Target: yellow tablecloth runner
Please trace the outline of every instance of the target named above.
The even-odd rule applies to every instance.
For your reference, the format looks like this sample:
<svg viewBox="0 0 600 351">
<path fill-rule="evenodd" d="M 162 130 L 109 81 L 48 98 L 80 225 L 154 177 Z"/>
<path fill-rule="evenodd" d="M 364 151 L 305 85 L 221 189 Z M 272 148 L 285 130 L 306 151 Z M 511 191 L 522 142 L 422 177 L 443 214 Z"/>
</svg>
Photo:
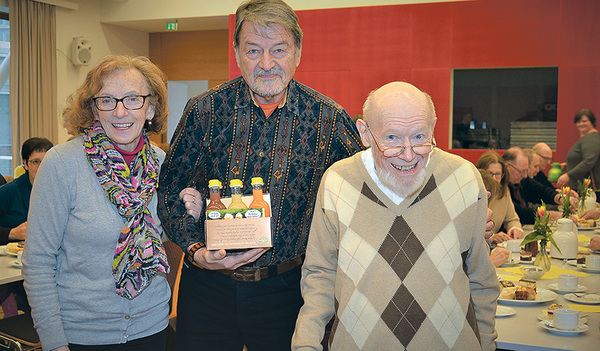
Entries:
<svg viewBox="0 0 600 351">
<path fill-rule="evenodd" d="M 584 277 L 591 276 L 590 274 L 583 272 L 571 269 L 556 266 L 552 266 L 550 270 L 542 276 L 541 280 L 552 279 L 558 279 L 560 274 L 571 274 L 576 275 L 580 277 Z M 499 274 L 507 280 L 514 281 L 518 281 L 523 275 L 520 270 L 518 265 L 513 267 L 499 267 L 499 269 L 513 274 L 519 275 L 519 277 L 510 276 L 506 276 Z"/>
<path fill-rule="evenodd" d="M 572 304 L 568 304 L 569 309 L 575 310 L 583 312 L 594 313 L 600 313 L 600 305 L 590 305 Z"/>
</svg>

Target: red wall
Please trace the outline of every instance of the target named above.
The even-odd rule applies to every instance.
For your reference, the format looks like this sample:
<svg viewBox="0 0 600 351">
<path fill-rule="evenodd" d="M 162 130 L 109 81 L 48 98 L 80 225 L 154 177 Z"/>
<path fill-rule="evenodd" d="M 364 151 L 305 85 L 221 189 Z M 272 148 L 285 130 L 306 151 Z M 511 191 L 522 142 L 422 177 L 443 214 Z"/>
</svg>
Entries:
<svg viewBox="0 0 600 351">
<path fill-rule="evenodd" d="M 554 160 L 564 161 L 568 150 L 579 136 L 572 122 L 574 113 L 584 107 L 591 108 L 600 119 L 600 25 L 596 24 L 600 16 L 600 0 L 481 0 L 463 2 L 368 7 L 302 11 L 297 11 L 304 34 L 302 58 L 295 78 L 329 96 L 344 106 L 351 116 L 361 112 L 363 102 L 370 91 L 390 81 L 400 80 L 409 82 L 431 95 L 435 104 L 438 118 L 435 134 L 440 147 L 447 150 L 450 136 L 451 77 L 453 68 L 517 67 L 532 66 L 559 66 L 557 151 Z M 484 150 L 455 150 L 451 151 L 475 162 Z M 234 78 L 240 74 L 231 48 L 229 62 L 229 77 Z M 230 43 L 234 19 L 233 14 L 230 18 Z"/>
</svg>

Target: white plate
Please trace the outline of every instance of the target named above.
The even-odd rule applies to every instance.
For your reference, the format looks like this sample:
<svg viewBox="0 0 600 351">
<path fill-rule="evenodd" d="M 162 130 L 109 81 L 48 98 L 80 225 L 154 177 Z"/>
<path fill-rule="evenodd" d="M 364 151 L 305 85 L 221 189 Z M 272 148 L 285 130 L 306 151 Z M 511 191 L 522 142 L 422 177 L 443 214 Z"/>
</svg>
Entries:
<svg viewBox="0 0 600 351">
<path fill-rule="evenodd" d="M 591 231 L 599 229 L 598 227 L 577 227 L 577 230 L 580 231 Z"/>
<path fill-rule="evenodd" d="M 533 259 L 530 261 L 526 261 L 520 260 L 520 264 L 525 264 L 530 265 L 534 264 L 534 260 Z"/>
<path fill-rule="evenodd" d="M 578 327 L 574 330 L 567 330 L 557 329 L 552 326 L 547 325 L 549 324 L 553 325 L 554 324 L 549 321 L 544 320 L 539 322 L 540 327 L 541 327 L 547 330 L 552 333 L 559 335 L 574 335 L 582 333 L 588 330 L 589 330 L 589 328 L 586 324 L 580 323 L 579 323 Z"/>
<path fill-rule="evenodd" d="M 17 257 L 19 255 L 17 253 L 13 253 L 13 252 L 6 251 L 7 254 L 13 256 Z"/>
<path fill-rule="evenodd" d="M 547 320 L 552 321 L 553 321 L 553 318 L 549 319 L 548 318 L 548 313 L 546 312 L 542 312 L 537 316 L 538 320 L 543 321 Z M 586 324 L 587 322 L 587 318 L 580 318 L 579 320 L 579 324 L 580 323 Z"/>
<path fill-rule="evenodd" d="M 22 263 L 16 260 L 12 261 L 11 260 L 11 265 L 14 267 L 18 268 L 22 268 L 23 267 Z"/>
<path fill-rule="evenodd" d="M 569 260 L 568 259 L 567 264 L 577 267 L 578 265 L 577 260 L 575 259 L 571 259 L 573 260 Z"/>
<path fill-rule="evenodd" d="M 538 289 L 537 293 L 536 300 L 517 300 L 498 298 L 498 301 L 511 305 L 520 305 L 535 304 L 552 301 L 558 296 L 555 292 L 547 290 Z"/>
<path fill-rule="evenodd" d="M 600 268 L 587 268 L 585 264 L 580 264 L 577 266 L 583 270 L 583 271 L 591 273 L 600 273 Z"/>
<path fill-rule="evenodd" d="M 571 293 L 575 292 L 576 293 L 583 292 L 587 290 L 587 287 L 580 285 L 575 289 L 562 289 L 560 288 L 558 283 L 552 283 L 548 285 L 548 288 L 557 292 L 564 293 Z"/>
<path fill-rule="evenodd" d="M 573 293 L 569 293 L 564 295 L 565 299 L 574 302 L 584 304 L 600 304 L 600 295 L 592 294 L 586 294 L 580 297 L 578 297 L 574 294 Z"/>
<path fill-rule="evenodd" d="M 495 317 L 505 317 L 510 316 L 516 314 L 516 311 L 512 308 L 498 305 L 497 308 Z"/>
</svg>

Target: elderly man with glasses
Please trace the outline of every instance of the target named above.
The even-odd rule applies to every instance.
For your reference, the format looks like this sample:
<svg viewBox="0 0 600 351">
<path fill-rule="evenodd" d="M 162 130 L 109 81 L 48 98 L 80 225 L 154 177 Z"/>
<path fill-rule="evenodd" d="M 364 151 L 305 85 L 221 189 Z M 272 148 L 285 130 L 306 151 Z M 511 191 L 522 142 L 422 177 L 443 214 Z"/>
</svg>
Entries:
<svg viewBox="0 0 600 351">
<path fill-rule="evenodd" d="M 534 224 L 535 218 L 535 211 L 542 201 L 547 204 L 561 204 L 561 197 L 559 192 L 542 184 L 528 176 L 529 162 L 527 157 L 520 147 L 512 147 L 503 154 L 503 159 L 507 165 L 509 177 L 509 188 L 514 205 L 522 224 Z M 557 219 L 561 217 L 561 213 L 557 211 L 549 211 L 551 219 Z M 577 207 L 577 200 L 574 196 L 571 200 L 573 206 Z"/>
<path fill-rule="evenodd" d="M 532 178 L 541 183 L 549 187 L 555 187 L 548 179 L 544 171 L 552 164 L 553 160 L 553 154 L 552 150 L 548 144 L 542 142 L 535 144 L 532 148 L 534 153 L 538 156 L 540 160 L 539 165 L 539 172 Z"/>
<path fill-rule="evenodd" d="M 292 344 L 292 350 L 319 350 L 326 323 L 334 316 L 334 326 L 329 340 L 330 350 L 377 350 L 427 349 L 494 350 L 496 335 L 494 317 L 499 287 L 483 234 L 487 208 L 486 192 L 479 173 L 471 162 L 436 148 L 433 134 L 436 118 L 433 102 L 429 96 L 410 84 L 402 82 L 392 82 L 372 92 L 365 103 L 363 118 L 356 122 L 363 144 L 372 148 L 333 164 L 323 176 L 318 194 L 302 272 L 302 293 L 304 304 L 299 314 Z"/>
</svg>

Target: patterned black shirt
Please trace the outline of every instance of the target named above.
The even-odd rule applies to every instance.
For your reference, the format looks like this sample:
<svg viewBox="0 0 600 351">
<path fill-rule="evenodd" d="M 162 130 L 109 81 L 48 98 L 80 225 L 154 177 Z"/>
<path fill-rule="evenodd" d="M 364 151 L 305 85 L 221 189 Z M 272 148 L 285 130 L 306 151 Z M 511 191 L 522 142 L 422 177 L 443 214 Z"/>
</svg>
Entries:
<svg viewBox="0 0 600 351">
<path fill-rule="evenodd" d="M 203 215 L 198 223 L 194 223 L 192 217 L 185 214 L 184 204 L 177 196 L 184 187 L 193 187 L 199 190 L 205 199 L 208 195 L 208 180 L 219 179 L 224 185 L 226 196 L 231 195 L 227 186 L 230 179 L 241 179 L 244 183 L 244 194 L 251 194 L 252 190 L 250 183 L 252 177 L 262 176 L 271 199 L 274 246 L 253 265 L 266 266 L 285 262 L 305 252 L 316 195 L 322 175 L 330 165 L 363 149 L 355 125 L 342 107 L 322 94 L 294 80 L 289 84 L 285 101 L 267 119 L 262 109 L 253 101 L 248 85 L 239 77 L 189 100 L 176 130 L 160 174 L 159 199 L 159 214 L 164 228 L 170 239 L 186 250 L 189 245 L 205 240 Z"/>
</svg>

